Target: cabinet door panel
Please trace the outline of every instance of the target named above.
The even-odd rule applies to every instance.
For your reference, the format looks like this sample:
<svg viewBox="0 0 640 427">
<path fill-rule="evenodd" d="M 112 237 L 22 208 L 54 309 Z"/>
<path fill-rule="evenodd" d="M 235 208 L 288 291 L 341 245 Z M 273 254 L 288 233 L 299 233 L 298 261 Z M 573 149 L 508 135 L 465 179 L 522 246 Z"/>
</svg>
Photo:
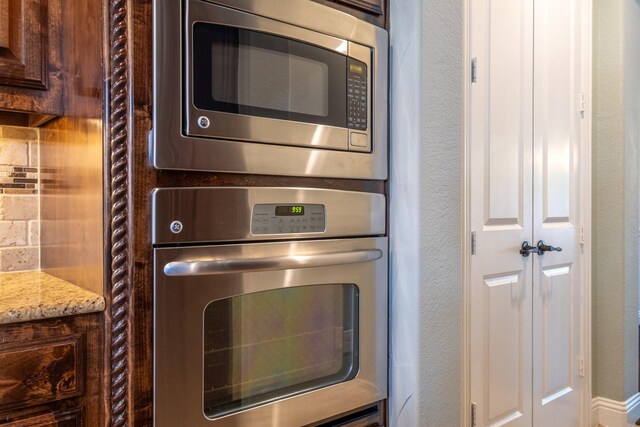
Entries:
<svg viewBox="0 0 640 427">
<path fill-rule="evenodd" d="M 82 344 L 81 335 L 75 335 L 61 340 L 23 343 L 19 346 L 0 346 L 0 364 L 3 368 L 0 374 L 0 409 L 30 406 L 80 395 L 82 391 L 82 370 L 80 357 Z"/>
<path fill-rule="evenodd" d="M 48 27 L 47 0 L 0 0 L 0 84 L 37 89 L 47 89 L 47 37 Z"/>
</svg>

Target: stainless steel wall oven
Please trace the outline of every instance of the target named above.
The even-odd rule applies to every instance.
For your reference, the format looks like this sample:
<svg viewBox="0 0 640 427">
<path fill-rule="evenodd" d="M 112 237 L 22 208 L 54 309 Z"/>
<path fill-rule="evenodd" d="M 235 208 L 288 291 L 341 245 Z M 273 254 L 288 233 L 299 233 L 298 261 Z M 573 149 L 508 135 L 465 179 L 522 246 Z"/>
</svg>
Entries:
<svg viewBox="0 0 640 427">
<path fill-rule="evenodd" d="M 155 275 L 154 292 L 154 422 L 156 427 L 260 427 L 301 427 L 382 400 L 387 396 L 387 238 L 385 234 L 385 200 L 384 195 L 321 189 L 220 187 L 216 188 L 169 188 L 155 190 L 152 196 Z"/>
<path fill-rule="evenodd" d="M 150 141 L 151 164 L 159 169 L 185 169 L 283 175 L 387 179 L 387 113 L 388 35 L 384 30 L 348 15 L 308 0 L 154 0 L 154 118 Z"/>
</svg>

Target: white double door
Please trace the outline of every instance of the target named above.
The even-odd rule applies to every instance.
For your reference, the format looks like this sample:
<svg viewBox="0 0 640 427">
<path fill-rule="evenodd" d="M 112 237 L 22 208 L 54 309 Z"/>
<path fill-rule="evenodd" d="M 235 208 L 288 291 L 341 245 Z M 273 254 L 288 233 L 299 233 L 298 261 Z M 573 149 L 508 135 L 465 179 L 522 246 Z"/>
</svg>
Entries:
<svg viewBox="0 0 640 427">
<path fill-rule="evenodd" d="M 474 0 L 470 4 L 470 52 L 475 61 L 474 82 L 470 84 L 469 110 L 470 182 L 470 224 L 475 236 L 475 254 L 471 256 L 470 287 L 470 397 L 475 406 L 475 426 L 542 427 L 586 427 L 581 404 L 585 401 L 583 325 L 584 309 L 581 231 L 581 144 L 587 130 L 582 95 L 589 84 L 583 18 L 587 2 L 579 0 Z M 539 240 L 563 250 L 523 256 L 518 252 L 526 240 L 534 247 Z"/>
</svg>

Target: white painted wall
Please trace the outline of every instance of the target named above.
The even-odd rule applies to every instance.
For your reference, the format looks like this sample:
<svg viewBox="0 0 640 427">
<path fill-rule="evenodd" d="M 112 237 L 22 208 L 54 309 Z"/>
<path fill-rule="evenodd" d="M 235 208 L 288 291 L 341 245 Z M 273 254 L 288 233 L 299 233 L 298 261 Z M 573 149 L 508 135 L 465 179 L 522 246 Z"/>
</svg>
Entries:
<svg viewBox="0 0 640 427">
<path fill-rule="evenodd" d="M 390 427 L 453 427 L 461 424 L 462 372 L 462 236 L 463 96 L 463 0 L 390 0 L 391 73 L 390 91 L 391 101 L 390 226 L 391 245 L 390 256 L 391 352 L 390 363 Z"/>
</svg>

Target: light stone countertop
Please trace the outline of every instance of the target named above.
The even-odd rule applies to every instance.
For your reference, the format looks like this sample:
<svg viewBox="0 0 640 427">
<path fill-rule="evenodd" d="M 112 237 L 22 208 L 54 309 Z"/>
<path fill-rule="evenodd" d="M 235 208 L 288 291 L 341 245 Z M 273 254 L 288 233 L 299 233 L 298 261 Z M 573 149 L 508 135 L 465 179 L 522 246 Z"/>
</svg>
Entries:
<svg viewBox="0 0 640 427">
<path fill-rule="evenodd" d="M 59 317 L 78 314 L 103 311 L 105 307 L 105 301 L 103 297 L 46 273 L 38 271 L 7 273 L 0 273 L 0 324 L 11 323 Z"/>
</svg>

